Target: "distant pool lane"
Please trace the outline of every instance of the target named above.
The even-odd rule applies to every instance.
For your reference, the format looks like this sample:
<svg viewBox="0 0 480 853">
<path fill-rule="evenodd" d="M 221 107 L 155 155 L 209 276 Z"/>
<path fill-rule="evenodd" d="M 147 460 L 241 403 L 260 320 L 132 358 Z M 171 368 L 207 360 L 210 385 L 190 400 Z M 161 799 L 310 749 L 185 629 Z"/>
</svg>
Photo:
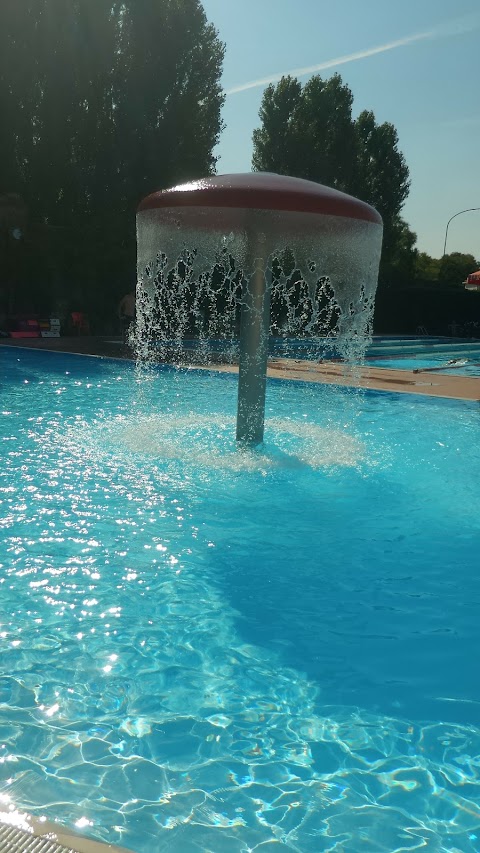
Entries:
<svg viewBox="0 0 480 853">
<path fill-rule="evenodd" d="M 454 344 L 442 347 L 441 351 L 434 351 L 427 355 L 423 349 L 416 354 L 411 354 L 403 356 L 394 355 L 386 357 L 370 356 L 366 358 L 366 365 L 371 367 L 403 370 L 424 371 L 432 370 L 460 376 L 480 376 L 480 343 L 473 345 L 469 343 L 464 345 Z"/>
<path fill-rule="evenodd" d="M 426 336 L 373 336 L 365 355 L 365 365 L 374 367 L 407 370 L 435 368 L 441 368 L 458 375 L 473 376 L 480 376 L 480 341 L 457 338 Z M 304 361 L 341 361 L 342 357 L 337 348 L 335 338 L 319 337 L 292 338 L 277 336 L 271 336 L 269 344 L 269 359 L 282 358 Z M 205 350 L 211 356 L 216 354 L 229 360 L 238 357 L 238 340 L 234 338 L 204 341 L 198 340 L 184 340 L 181 345 L 185 352 L 199 353 Z M 466 365 L 449 365 L 448 361 L 466 361 Z"/>
</svg>

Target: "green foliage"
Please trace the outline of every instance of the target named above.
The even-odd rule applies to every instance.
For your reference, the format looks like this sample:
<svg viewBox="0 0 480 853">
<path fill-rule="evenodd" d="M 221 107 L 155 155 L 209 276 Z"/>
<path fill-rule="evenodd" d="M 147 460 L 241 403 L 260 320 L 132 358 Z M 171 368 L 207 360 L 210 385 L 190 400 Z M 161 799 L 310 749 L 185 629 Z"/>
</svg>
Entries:
<svg viewBox="0 0 480 853">
<path fill-rule="evenodd" d="M 413 281 L 415 277 L 415 264 L 417 253 L 415 246 L 417 238 L 415 233 L 411 231 L 408 225 L 398 214 L 393 220 L 388 221 L 384 231 L 384 238 L 379 276 L 380 282 L 394 287 L 404 285 Z"/>
<path fill-rule="evenodd" d="M 296 146 L 296 132 L 295 128 L 296 110 L 302 93 L 301 84 L 295 79 L 288 76 L 282 78 L 277 86 L 269 85 L 265 91 L 260 109 L 261 127 L 253 131 L 253 151 L 252 168 L 257 171 L 275 172 L 279 174 L 291 174 L 292 163 L 297 155 Z"/>
<path fill-rule="evenodd" d="M 374 206 L 382 216 L 386 230 L 391 226 L 398 232 L 398 219 L 409 190 L 409 172 L 403 155 L 398 149 L 398 134 L 393 125 L 387 122 L 377 126 L 373 112 L 364 110 L 354 122 L 356 141 L 356 167 L 352 190 L 361 198 Z"/>
<path fill-rule="evenodd" d="M 363 111 L 354 122 L 356 137 L 356 167 L 352 190 L 353 194 L 373 205 L 382 216 L 384 226 L 382 254 L 379 276 L 380 282 L 396 285 L 411 279 L 414 273 L 415 247 L 416 237 L 401 218 L 400 213 L 409 191 L 409 172 L 403 155 L 398 148 L 398 135 L 393 125 L 387 122 L 380 125 L 376 123 L 373 111 Z"/>
<path fill-rule="evenodd" d="M 317 181 L 346 191 L 352 180 L 353 161 L 351 154 L 355 144 L 355 135 L 351 117 L 353 96 L 348 87 L 342 84 L 341 76 L 335 75 L 325 82 L 319 75 L 311 77 L 303 88 L 296 78 L 283 77 L 277 85 L 270 84 L 265 91 L 260 111 L 262 126 L 254 131 L 253 138 L 254 149 L 252 163 L 254 171 L 273 171 Z"/>
<path fill-rule="evenodd" d="M 446 255 L 438 259 L 433 258 L 423 251 L 416 254 L 414 265 L 414 279 L 421 282 L 431 281 L 436 282 L 440 285 L 449 284 L 459 286 L 464 282 L 469 274 L 477 270 L 480 266 L 480 261 L 476 260 L 472 254 L 455 252 Z"/>
<path fill-rule="evenodd" d="M 480 265 L 473 255 L 456 252 L 443 256 L 439 262 L 438 280 L 445 283 L 460 284 L 466 280 L 467 276 L 478 269 Z"/>
<path fill-rule="evenodd" d="M 2 0 L 0 7 L 0 86 L 2 109 L 0 132 L 0 193 L 17 192 L 26 200 L 32 222 L 55 226 L 50 246 L 57 267 L 53 277 L 74 277 L 98 299 L 97 285 L 121 289 L 135 277 L 135 242 L 134 219 L 136 205 L 145 194 L 189 178 L 211 174 L 215 169 L 214 149 L 222 127 L 220 113 L 224 98 L 220 85 L 224 49 L 213 26 L 208 23 L 199 0 L 23 0 Z"/>
<path fill-rule="evenodd" d="M 403 155 L 398 149 L 398 134 L 391 123 L 377 124 L 372 111 L 363 111 L 355 121 L 352 116 L 353 93 L 338 74 L 326 81 L 316 74 L 303 87 L 295 78 L 285 77 L 277 84 L 268 86 L 264 93 L 260 111 L 261 127 L 253 132 L 253 170 L 272 171 L 313 180 L 355 195 L 373 205 L 381 214 L 384 224 L 384 242 L 380 277 L 387 281 L 398 276 L 400 268 L 412 270 L 415 237 L 399 216 L 409 190 L 409 172 Z"/>
<path fill-rule="evenodd" d="M 418 252 L 415 258 L 414 267 L 414 278 L 423 281 L 437 281 L 439 276 L 440 260 L 433 258 L 424 252 Z"/>
</svg>

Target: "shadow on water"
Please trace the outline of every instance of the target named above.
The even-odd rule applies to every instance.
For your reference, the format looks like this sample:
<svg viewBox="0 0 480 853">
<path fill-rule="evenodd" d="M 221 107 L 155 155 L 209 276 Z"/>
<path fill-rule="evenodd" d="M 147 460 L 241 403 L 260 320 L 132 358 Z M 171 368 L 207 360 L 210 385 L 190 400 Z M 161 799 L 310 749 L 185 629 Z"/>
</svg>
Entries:
<svg viewBox="0 0 480 853">
<path fill-rule="evenodd" d="M 362 456 L 362 446 L 346 431 L 301 421 L 304 406 L 293 421 L 284 414 L 267 422 L 277 436 L 272 446 L 239 453 L 232 439 L 233 415 L 162 414 L 135 421 L 121 437 L 122 446 L 173 466 L 180 482 L 190 484 L 182 498 L 190 504 L 193 526 L 200 532 L 194 548 L 200 555 L 199 572 L 206 574 L 236 614 L 236 627 L 242 641 L 277 653 L 280 664 L 292 667 L 318 683 L 324 704 L 360 706 L 375 712 L 421 719 L 445 719 L 464 723 L 476 720 L 480 695 L 472 670 L 471 651 L 479 641 L 477 610 L 480 591 L 472 517 L 453 511 L 443 486 L 449 475 L 429 462 L 429 475 L 422 465 L 422 448 L 415 466 L 390 466 Z M 376 406 L 383 402 L 375 397 L 369 404 L 369 418 L 377 418 Z M 419 422 L 423 423 L 428 409 L 416 405 Z M 458 478 L 458 457 L 451 476 Z M 330 453 L 330 465 L 319 464 Z M 200 541 L 213 545 L 204 552 Z M 431 454 L 429 439 L 423 450 Z M 398 418 L 398 405 L 390 416 Z M 210 399 L 218 389 L 214 382 Z"/>
<path fill-rule="evenodd" d="M 210 555 L 216 581 L 237 615 L 236 627 L 244 641 L 276 651 L 283 663 L 305 673 L 319 685 L 324 703 L 358 705 L 377 712 L 407 716 L 418 719 L 440 718 L 465 723 L 477 721 L 480 693 L 472 674 L 471 651 L 478 644 L 479 630 L 476 615 L 480 585 L 475 573 L 474 539 L 448 519 L 430 517 L 428 510 L 407 514 L 407 495 L 381 474 L 369 479 L 352 469 L 314 478 L 306 465 L 295 466 L 295 477 L 290 476 L 289 459 L 274 490 L 261 478 L 227 498 L 219 488 L 209 498 L 204 517 L 211 520 L 203 528 L 216 544 Z"/>
<path fill-rule="evenodd" d="M 173 465 L 184 481 L 191 480 L 192 516 L 203 540 L 215 544 L 205 553 L 196 539 L 210 578 L 237 615 L 236 626 L 241 640 L 274 651 L 283 664 L 305 673 L 319 685 L 324 704 L 357 705 L 371 710 L 420 718 L 450 719 L 464 723 L 478 720 L 479 691 L 471 651 L 479 646 L 478 607 L 480 596 L 476 540 L 471 517 L 455 511 L 441 512 L 432 492 L 429 503 L 416 498 L 421 483 L 415 475 L 408 486 L 381 466 L 371 470 L 353 462 L 357 445 L 336 440 L 343 464 L 324 468 L 311 466 L 308 456 L 284 451 L 280 442 L 260 465 L 232 467 L 232 458 L 239 455 L 223 437 L 231 434 L 231 414 L 200 416 L 161 413 L 151 421 L 147 419 L 144 433 L 138 417 L 132 418 L 127 441 L 124 433 L 119 451 L 133 458 L 139 453 L 139 471 L 153 464 Z M 97 380 L 116 372 L 115 364 L 69 357 L 58 359 L 33 353 L 23 358 L 16 378 L 41 374 L 44 365 L 54 372 L 91 369 Z M 292 440 L 311 449 L 322 443 L 325 430 L 316 427 L 312 436 L 304 426 Z M 216 378 L 212 385 L 206 374 L 202 380 L 210 401 L 231 377 Z M 108 395 L 102 384 L 91 406 L 95 412 Z M 163 372 L 155 391 L 157 397 L 168 384 L 169 373 Z M 281 391 L 292 398 L 287 411 L 298 410 L 294 388 Z M 277 433 L 281 436 L 288 419 L 277 418 Z M 415 403 L 421 422 L 427 415 L 426 407 Z M 458 479 L 458 459 L 451 476 Z M 291 434 L 284 447 L 291 448 Z M 376 397 L 368 405 L 374 411 Z M 149 435 L 152 447 L 144 446 Z"/>
</svg>

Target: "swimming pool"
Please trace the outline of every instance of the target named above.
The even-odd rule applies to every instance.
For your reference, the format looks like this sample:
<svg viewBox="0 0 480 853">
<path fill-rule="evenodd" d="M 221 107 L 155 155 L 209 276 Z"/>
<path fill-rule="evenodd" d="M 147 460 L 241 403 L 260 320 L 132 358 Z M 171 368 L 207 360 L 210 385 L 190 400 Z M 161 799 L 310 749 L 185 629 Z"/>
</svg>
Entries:
<svg viewBox="0 0 480 853">
<path fill-rule="evenodd" d="M 1 789 L 17 806 L 143 853 L 166 851 L 247 851 L 268 844 L 298 851 L 480 850 L 480 694 L 476 658 L 480 636 L 478 556 L 479 531 L 480 429 L 478 405 L 279 381 L 268 382 L 266 440 L 262 452 L 237 452 L 233 438 L 237 388 L 234 376 L 206 371 L 159 369 L 140 377 L 133 366 L 115 361 L 6 349 L 0 352 L 2 392 L 0 489 L 3 506 L 0 547 L 2 673 L 0 701 Z"/>
<path fill-rule="evenodd" d="M 441 368 L 445 373 L 455 373 L 455 375 L 480 376 L 480 341 L 458 338 L 423 336 L 373 336 L 365 352 L 366 366 L 408 370 L 424 370 Z M 271 336 L 269 343 L 269 354 L 271 359 L 280 358 L 289 358 L 298 360 L 317 361 L 339 360 L 339 351 L 335 348 L 335 339 L 326 337 L 310 337 L 298 338 Z M 192 351 L 198 353 L 204 348 L 210 355 L 215 354 L 230 359 L 238 358 L 238 339 L 200 341 L 198 338 L 181 342 L 185 352 Z M 456 359 L 457 365 L 447 364 Z"/>
<path fill-rule="evenodd" d="M 401 349 L 389 355 L 382 355 L 382 348 L 377 346 L 370 350 L 366 363 L 370 367 L 387 367 L 391 370 L 440 370 L 444 373 L 452 373 L 456 376 L 480 376 L 480 342 L 462 341 L 453 342 L 430 345 L 429 350 L 423 345 L 411 351 L 409 346 L 405 353 Z"/>
</svg>

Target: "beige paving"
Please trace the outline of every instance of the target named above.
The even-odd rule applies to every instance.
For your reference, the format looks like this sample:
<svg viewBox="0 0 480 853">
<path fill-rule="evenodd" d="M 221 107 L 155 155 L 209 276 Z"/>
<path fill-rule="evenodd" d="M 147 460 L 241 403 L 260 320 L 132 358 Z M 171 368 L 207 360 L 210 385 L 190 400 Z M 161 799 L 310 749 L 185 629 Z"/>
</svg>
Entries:
<svg viewBox="0 0 480 853">
<path fill-rule="evenodd" d="M 305 362 L 284 360 L 270 363 L 268 376 L 343 385 L 352 385 L 379 390 L 420 394 L 432 396 L 470 400 L 480 400 L 480 377 L 470 377 L 426 371 L 415 373 L 411 371 L 369 367 L 356 368 L 352 370 L 345 370 L 344 366 L 336 363 L 312 364 Z"/>
<path fill-rule="evenodd" d="M 294 380 L 370 388 L 376 390 L 421 394 L 431 396 L 468 400 L 480 401 L 480 377 L 468 377 L 431 371 L 415 372 L 374 367 L 365 367 L 348 371 L 339 363 L 328 362 L 317 364 L 313 362 L 287 359 L 273 359 L 269 361 L 268 376 Z M 132 358 L 132 351 L 122 344 L 120 338 L 100 336 L 96 337 L 67 337 L 44 339 L 40 338 L 24 339 L 0 338 L 0 345 L 26 347 L 37 349 L 120 358 Z M 228 372 L 237 372 L 236 366 L 210 364 L 208 368 Z"/>
</svg>

